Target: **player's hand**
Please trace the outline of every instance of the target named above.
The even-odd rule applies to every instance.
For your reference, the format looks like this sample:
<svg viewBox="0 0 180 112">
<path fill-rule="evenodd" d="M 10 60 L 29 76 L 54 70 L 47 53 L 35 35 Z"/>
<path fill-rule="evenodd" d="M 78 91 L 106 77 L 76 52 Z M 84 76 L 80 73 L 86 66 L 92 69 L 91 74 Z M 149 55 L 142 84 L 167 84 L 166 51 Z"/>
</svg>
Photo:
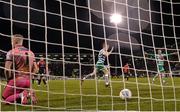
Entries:
<svg viewBox="0 0 180 112">
<path fill-rule="evenodd" d="M 114 48 L 113 46 L 111 49 L 111 53 L 114 49 Z"/>
<path fill-rule="evenodd" d="M 177 55 L 179 53 L 177 52 L 175 52 L 170 54 L 174 55 Z"/>
<path fill-rule="evenodd" d="M 108 55 L 111 54 L 114 49 L 114 47 L 112 47 L 109 53 L 108 54 Z"/>
<path fill-rule="evenodd" d="M 144 52 L 145 56 L 147 56 L 149 54 L 146 52 Z"/>
</svg>

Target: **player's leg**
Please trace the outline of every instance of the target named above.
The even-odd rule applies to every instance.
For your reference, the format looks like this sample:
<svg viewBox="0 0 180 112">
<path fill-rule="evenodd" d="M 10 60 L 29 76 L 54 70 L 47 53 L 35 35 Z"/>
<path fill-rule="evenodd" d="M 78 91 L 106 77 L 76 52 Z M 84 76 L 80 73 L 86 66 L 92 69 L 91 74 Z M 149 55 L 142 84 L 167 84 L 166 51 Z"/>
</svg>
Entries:
<svg viewBox="0 0 180 112">
<path fill-rule="evenodd" d="M 83 76 L 83 80 L 84 80 L 95 75 L 96 73 L 96 68 L 94 68 L 93 72 L 89 74 L 84 77 Z"/>
<path fill-rule="evenodd" d="M 11 95 L 5 99 L 7 105 L 9 103 L 14 103 L 20 101 L 19 103 L 24 104 L 28 104 L 28 100 L 29 96 L 28 94 L 30 93 L 26 90 L 22 91 L 24 92 L 18 93 L 14 93 L 16 94 Z"/>
<path fill-rule="evenodd" d="M 45 75 L 44 77 L 43 75 L 42 79 L 45 86 L 47 84 L 46 79 Z"/>
<path fill-rule="evenodd" d="M 12 79 L 13 80 L 9 80 L 6 86 L 3 91 L 2 96 L 2 97 L 4 100 L 8 98 L 10 96 L 14 94 L 14 87 L 13 89 L 14 84 L 14 80 Z"/>
<path fill-rule="evenodd" d="M 127 77 L 125 72 L 124 75 L 124 79 L 128 78 Z"/>
<path fill-rule="evenodd" d="M 129 73 L 125 74 L 127 75 L 126 78 L 127 82 L 129 79 Z"/>
<path fill-rule="evenodd" d="M 47 78 L 46 69 L 44 69 L 43 74 L 43 75 L 42 79 L 45 86 L 47 83 Z"/>
<path fill-rule="evenodd" d="M 154 83 L 157 77 L 160 76 L 161 72 L 162 66 L 160 65 L 158 65 L 158 72 L 153 78 L 152 83 Z M 162 77 L 160 77 L 160 78 L 161 78 Z"/>
<path fill-rule="evenodd" d="M 161 72 L 162 83 L 165 84 L 166 83 L 166 79 L 165 72 Z"/>
<path fill-rule="evenodd" d="M 16 94 L 11 95 L 5 99 L 3 100 L 7 102 L 5 102 L 6 104 L 13 103 L 16 101 L 17 101 L 21 99 L 21 97 L 20 93 L 16 93 L 18 94 L 14 93 Z"/>
<path fill-rule="evenodd" d="M 166 82 L 166 79 L 164 66 L 160 66 L 159 69 L 160 73 L 160 77 L 163 84 L 167 83 Z"/>
<path fill-rule="evenodd" d="M 40 67 L 39 72 L 38 85 L 39 86 L 40 86 L 42 79 L 42 78 L 44 74 L 44 69 L 41 68 Z"/>
<path fill-rule="evenodd" d="M 39 86 L 40 86 L 42 78 L 42 74 L 39 74 L 38 85 Z"/>
<path fill-rule="evenodd" d="M 95 67 L 93 71 L 93 72 L 87 75 L 81 79 L 81 86 L 83 84 L 84 80 L 88 78 L 94 76 L 92 75 L 96 75 L 96 73 L 97 69 Z"/>
<path fill-rule="evenodd" d="M 164 73 L 161 73 L 162 81 L 163 84 L 167 83 L 166 82 L 166 77 Z"/>
<path fill-rule="evenodd" d="M 32 90 L 28 90 L 30 87 L 30 79 L 25 77 L 20 78 L 17 82 L 16 80 L 16 86 L 20 88 L 19 89 L 17 88 L 16 92 L 21 94 L 19 94 L 20 96 L 22 105 L 23 104 L 25 104 L 32 103 L 27 101 L 29 100 L 27 99 L 31 99 L 31 100 L 33 104 L 36 104 L 37 102 L 37 97 L 35 96 L 35 92 Z"/>
<path fill-rule="evenodd" d="M 127 82 L 129 78 L 128 73 L 124 73 L 126 81 L 127 79 Z"/>
<path fill-rule="evenodd" d="M 154 83 L 154 82 L 159 75 L 159 73 L 157 73 L 153 78 L 152 83 Z"/>
<path fill-rule="evenodd" d="M 104 66 L 103 70 L 104 74 L 105 84 L 105 86 L 109 86 L 109 82 L 110 84 L 109 79 L 109 72 L 108 67 L 106 67 Z"/>
<path fill-rule="evenodd" d="M 29 90 L 28 90 L 30 87 L 30 79 L 25 77 L 19 77 L 18 79 L 17 77 L 16 84 L 16 88 L 17 86 L 16 93 L 17 95 L 18 93 L 21 100 L 21 104 L 27 104 L 28 102 L 29 94 Z M 11 97 L 13 97 L 12 95 Z"/>
<path fill-rule="evenodd" d="M 33 74 L 32 79 L 32 84 L 34 84 L 34 80 L 35 78 Z"/>
<path fill-rule="evenodd" d="M 37 98 L 35 93 L 32 89 L 30 92 L 30 94 L 29 94 L 33 104 L 36 104 L 37 102 Z"/>
<path fill-rule="evenodd" d="M 29 88 L 30 86 L 30 81 L 25 78 L 18 78 L 17 80 L 16 78 L 15 84 L 16 88 L 7 86 L 4 91 L 3 93 L 3 97 L 6 102 L 14 103 L 15 102 L 20 99 L 21 99 L 21 103 L 23 104 L 27 104 L 28 92 L 25 88 Z M 14 84 L 14 80 L 11 80 L 8 85 L 9 85 L 13 86 Z"/>
</svg>

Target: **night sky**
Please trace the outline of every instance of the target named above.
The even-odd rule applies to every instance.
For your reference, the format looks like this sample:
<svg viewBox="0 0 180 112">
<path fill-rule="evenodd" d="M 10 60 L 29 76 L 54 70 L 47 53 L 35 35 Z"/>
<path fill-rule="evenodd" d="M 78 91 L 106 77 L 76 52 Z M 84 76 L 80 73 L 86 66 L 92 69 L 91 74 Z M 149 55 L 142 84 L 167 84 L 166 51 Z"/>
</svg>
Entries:
<svg viewBox="0 0 180 112">
<path fill-rule="evenodd" d="M 76 0 L 76 7 L 74 0 L 62 0 L 62 3 L 55 0 L 46 0 L 46 6 L 47 12 L 46 14 L 47 26 L 45 29 L 45 25 L 44 0 L 30 0 L 30 28 L 29 32 L 31 41 L 30 42 L 31 50 L 37 53 L 44 53 L 46 48 L 45 41 L 45 32 L 47 27 L 47 42 L 48 40 L 47 49 L 48 53 L 62 53 L 62 42 L 64 45 L 64 52 L 71 53 L 77 53 L 78 51 L 77 47 L 79 41 L 79 47 L 84 48 L 79 51 L 85 53 L 92 53 L 92 43 L 94 49 L 99 50 L 104 39 L 112 39 L 108 41 L 111 45 L 117 46 L 115 52 L 117 52 L 118 45 L 117 42 L 112 40 L 117 40 L 117 33 L 120 43 L 121 53 L 128 54 L 131 44 L 129 43 L 123 43 L 125 42 L 129 42 L 129 36 L 133 44 L 132 47 L 133 52 L 138 53 L 135 51 L 141 52 L 142 45 L 145 45 L 144 49 L 147 50 L 152 49 L 153 44 L 157 47 L 165 47 L 170 48 L 177 49 L 174 44 L 176 42 L 180 43 L 180 8 L 179 9 L 180 3 L 178 0 L 173 0 L 173 10 L 171 10 L 171 5 L 170 0 L 161 0 L 161 2 L 158 0 L 150 0 L 150 7 L 148 6 L 149 0 L 140 0 L 139 5 L 140 9 L 137 8 L 138 0 L 128 0 L 128 6 L 124 5 L 126 0 L 116 0 L 116 11 L 121 13 L 123 16 L 123 23 L 118 25 L 118 30 L 115 25 L 109 22 L 109 17 L 112 12 L 113 14 L 114 3 L 109 0 L 103 0 L 103 8 L 98 4 L 98 0 L 91 0 L 90 3 L 91 13 L 89 14 L 88 4 L 87 0 Z M 27 26 L 28 17 L 27 0 L 13 0 L 12 16 L 13 20 L 12 23 L 13 29 L 13 33 L 19 33 L 23 35 L 28 39 L 28 24 Z M 11 35 L 10 7 L 10 0 L 0 0 L 0 46 L 1 50 L 7 51 L 11 49 L 10 42 L 10 38 L 3 35 Z M 28 41 L 25 41 L 24 45 L 28 48 Z M 173 23 L 172 18 L 174 18 L 174 27 Z M 77 22 L 75 18 L 77 14 Z M 75 7 L 77 12 L 75 14 Z M 102 8 L 104 13 L 102 14 Z M 150 14 L 148 10 L 151 10 Z M 180 49 L 180 44 L 178 46 Z M 159 7 L 162 6 L 162 9 Z M 135 44 L 142 44 L 138 45 Z"/>
</svg>

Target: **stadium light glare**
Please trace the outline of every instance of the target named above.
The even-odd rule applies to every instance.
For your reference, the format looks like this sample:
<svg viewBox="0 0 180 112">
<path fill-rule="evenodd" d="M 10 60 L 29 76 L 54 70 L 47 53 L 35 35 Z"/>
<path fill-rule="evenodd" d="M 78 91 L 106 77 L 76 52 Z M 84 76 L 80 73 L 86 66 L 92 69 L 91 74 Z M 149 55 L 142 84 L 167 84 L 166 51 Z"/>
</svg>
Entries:
<svg viewBox="0 0 180 112">
<path fill-rule="evenodd" d="M 122 15 L 114 13 L 114 15 L 113 13 L 110 17 L 110 22 L 116 24 L 118 24 L 122 22 Z"/>
</svg>

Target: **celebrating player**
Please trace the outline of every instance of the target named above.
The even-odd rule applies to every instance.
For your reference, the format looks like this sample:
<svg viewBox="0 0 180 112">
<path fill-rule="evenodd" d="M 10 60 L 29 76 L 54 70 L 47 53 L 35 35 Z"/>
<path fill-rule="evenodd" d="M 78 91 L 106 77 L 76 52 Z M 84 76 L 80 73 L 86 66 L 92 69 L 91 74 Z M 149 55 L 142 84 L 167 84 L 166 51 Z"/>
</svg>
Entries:
<svg viewBox="0 0 180 112">
<path fill-rule="evenodd" d="M 163 54 L 161 49 L 159 49 L 158 52 L 158 54 L 149 54 L 145 53 L 148 55 L 155 57 L 157 60 L 158 73 L 153 77 L 152 83 L 154 83 L 155 80 L 159 75 L 161 79 L 162 77 L 162 83 L 165 84 L 166 82 L 165 77 L 165 73 L 164 64 L 165 58 L 163 57 L 170 55 L 177 54 L 175 53 L 167 54 Z"/>
<path fill-rule="evenodd" d="M 130 64 L 126 63 L 123 68 L 123 70 L 126 80 L 130 79 L 129 78 L 130 73 L 129 69 L 129 65 Z"/>
<path fill-rule="evenodd" d="M 36 66 L 35 60 L 34 53 L 26 48 L 22 46 L 23 42 L 23 36 L 19 34 L 16 34 L 12 36 L 12 50 L 9 51 L 6 56 L 5 68 L 4 72 L 7 80 L 7 84 L 2 94 L 2 98 L 6 101 L 7 105 L 9 103 L 14 103 L 20 101 L 21 101 L 21 104 L 27 104 L 29 99 L 31 98 L 32 102 L 35 103 L 36 103 L 36 99 L 35 94 L 33 91 L 26 90 L 30 88 L 30 82 L 31 74 L 32 76 L 34 72 L 35 74 L 37 70 L 37 64 Z"/>
<path fill-rule="evenodd" d="M 46 86 L 47 82 L 46 75 L 46 71 L 48 68 L 46 62 L 45 62 L 43 57 L 41 57 L 39 62 L 37 63 L 39 68 L 39 76 L 40 74 L 38 81 L 38 86 L 40 86 L 41 82 L 42 79 L 43 81 L 43 82 Z"/>
<path fill-rule="evenodd" d="M 109 74 L 108 76 L 109 72 L 108 67 L 104 65 L 104 64 L 106 57 L 107 57 L 112 53 L 113 49 L 113 46 L 112 48 L 109 53 L 108 51 L 109 47 L 110 46 L 104 43 L 103 45 L 103 49 L 101 49 L 98 55 L 98 60 L 95 67 L 93 72 L 85 76 L 82 80 L 82 82 L 89 77 L 94 76 L 92 75 L 96 75 L 96 73 L 102 71 L 104 74 L 105 82 L 105 86 L 108 87 L 109 85 Z"/>
</svg>

